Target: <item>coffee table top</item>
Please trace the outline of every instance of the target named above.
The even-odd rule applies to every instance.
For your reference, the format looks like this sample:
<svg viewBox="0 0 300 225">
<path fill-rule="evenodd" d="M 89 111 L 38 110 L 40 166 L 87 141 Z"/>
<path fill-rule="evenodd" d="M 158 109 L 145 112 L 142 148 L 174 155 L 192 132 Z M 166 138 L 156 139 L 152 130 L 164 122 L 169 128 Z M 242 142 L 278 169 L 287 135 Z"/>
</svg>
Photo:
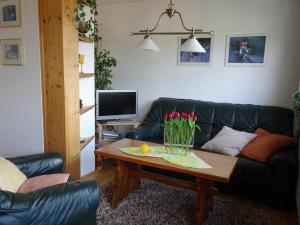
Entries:
<svg viewBox="0 0 300 225">
<path fill-rule="evenodd" d="M 121 152 L 118 148 L 125 147 L 135 147 L 145 143 L 151 146 L 158 146 L 159 144 L 135 140 L 127 139 L 123 139 L 103 147 L 95 150 L 95 154 L 106 157 L 124 161 L 136 164 L 148 166 L 165 170 L 167 170 L 197 177 L 211 180 L 213 181 L 228 182 L 235 167 L 237 162 L 237 158 L 218 154 L 201 151 L 193 150 L 195 154 L 207 163 L 213 167 L 209 169 L 202 169 L 188 168 L 172 164 L 160 158 L 146 157 L 135 156 Z"/>
</svg>

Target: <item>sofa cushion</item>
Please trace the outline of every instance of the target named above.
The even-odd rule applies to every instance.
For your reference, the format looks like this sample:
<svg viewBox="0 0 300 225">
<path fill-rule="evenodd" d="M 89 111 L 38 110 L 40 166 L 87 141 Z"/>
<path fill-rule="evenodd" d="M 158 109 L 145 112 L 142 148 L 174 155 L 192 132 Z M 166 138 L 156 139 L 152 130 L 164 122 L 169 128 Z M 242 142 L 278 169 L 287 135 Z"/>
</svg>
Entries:
<svg viewBox="0 0 300 225">
<path fill-rule="evenodd" d="M 203 149 L 223 154 L 228 155 L 235 156 L 239 155 L 240 151 L 253 139 L 256 137 L 256 134 L 245 132 L 235 130 L 226 126 L 223 127 L 223 128 L 214 138 L 203 145 L 202 148 Z"/>
<path fill-rule="evenodd" d="M 292 144 L 293 144 L 293 138 L 287 136 L 275 134 L 270 133 L 260 128 L 256 130 L 257 137 L 253 140 L 241 151 L 241 155 L 245 156 L 252 159 L 262 162 L 264 162 L 268 161 L 272 154 L 277 151 Z"/>
<path fill-rule="evenodd" d="M 59 184 L 67 183 L 67 182 L 69 178 L 69 174 L 65 174 L 61 173 L 62 174 L 57 174 L 43 175 L 30 178 L 25 181 L 20 187 L 18 191 L 18 193 L 24 193 L 31 192 L 47 187 Z"/>
<path fill-rule="evenodd" d="M 4 158 L 0 157 L 0 190 L 8 191 L 11 192 L 15 193 L 19 188 L 26 180 L 27 179 L 25 175 L 18 169 L 16 165 L 9 161 Z"/>
</svg>

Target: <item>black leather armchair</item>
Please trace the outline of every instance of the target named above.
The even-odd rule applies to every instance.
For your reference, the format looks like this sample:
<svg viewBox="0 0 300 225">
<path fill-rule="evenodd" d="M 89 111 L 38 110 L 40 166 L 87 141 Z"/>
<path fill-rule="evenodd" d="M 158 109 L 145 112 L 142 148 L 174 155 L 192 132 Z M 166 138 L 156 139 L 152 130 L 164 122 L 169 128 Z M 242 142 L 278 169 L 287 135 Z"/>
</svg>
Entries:
<svg viewBox="0 0 300 225">
<path fill-rule="evenodd" d="M 96 225 L 96 210 L 99 202 L 100 194 L 100 189 L 96 181 L 74 181 L 64 184 L 56 185 L 25 194 L 17 193 L 13 193 L 5 191 L 0 191 L 0 225 Z M 49 153 L 8 159 L 16 165 L 28 178 L 40 175 L 58 173 L 63 172 L 64 161 L 62 155 L 55 153 Z"/>
</svg>

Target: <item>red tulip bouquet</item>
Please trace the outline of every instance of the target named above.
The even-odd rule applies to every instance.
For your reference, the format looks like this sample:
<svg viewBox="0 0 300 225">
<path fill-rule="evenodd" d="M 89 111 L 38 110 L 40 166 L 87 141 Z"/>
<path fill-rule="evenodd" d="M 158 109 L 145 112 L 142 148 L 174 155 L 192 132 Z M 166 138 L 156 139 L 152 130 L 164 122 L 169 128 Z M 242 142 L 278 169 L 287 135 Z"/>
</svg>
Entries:
<svg viewBox="0 0 300 225">
<path fill-rule="evenodd" d="M 164 120 L 164 140 L 165 148 L 168 154 L 182 154 L 187 155 L 189 151 L 194 145 L 194 134 L 196 128 L 201 129 L 197 124 L 196 126 L 197 116 L 192 112 L 189 114 L 185 112 L 181 113 L 177 112 L 172 112 L 165 115 Z"/>
</svg>

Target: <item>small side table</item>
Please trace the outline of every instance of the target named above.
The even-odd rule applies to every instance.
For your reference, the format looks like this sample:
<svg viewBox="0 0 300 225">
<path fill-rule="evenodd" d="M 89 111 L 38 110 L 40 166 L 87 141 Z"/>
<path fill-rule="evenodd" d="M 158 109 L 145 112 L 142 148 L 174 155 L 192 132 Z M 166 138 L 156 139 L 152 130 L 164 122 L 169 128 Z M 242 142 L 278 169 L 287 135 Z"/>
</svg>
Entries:
<svg viewBox="0 0 300 225">
<path fill-rule="evenodd" d="M 123 120 L 118 121 L 96 121 L 96 140 L 99 140 L 99 144 L 105 145 L 106 144 L 104 141 L 102 136 L 103 132 L 103 127 L 108 126 L 129 126 L 135 128 L 137 128 L 140 124 L 140 122 L 135 120 Z M 96 161 L 96 167 L 99 168 L 102 166 L 102 159 L 96 154 L 95 153 Z"/>
<path fill-rule="evenodd" d="M 102 133 L 103 135 L 103 127 L 108 126 L 132 126 L 134 128 L 138 127 L 140 124 L 140 122 L 138 121 L 132 120 L 128 120 L 124 121 L 120 120 L 121 121 L 97 121 L 96 124 L 96 132 L 98 140 L 100 140 L 102 141 L 98 144 L 103 144 Z"/>
</svg>

